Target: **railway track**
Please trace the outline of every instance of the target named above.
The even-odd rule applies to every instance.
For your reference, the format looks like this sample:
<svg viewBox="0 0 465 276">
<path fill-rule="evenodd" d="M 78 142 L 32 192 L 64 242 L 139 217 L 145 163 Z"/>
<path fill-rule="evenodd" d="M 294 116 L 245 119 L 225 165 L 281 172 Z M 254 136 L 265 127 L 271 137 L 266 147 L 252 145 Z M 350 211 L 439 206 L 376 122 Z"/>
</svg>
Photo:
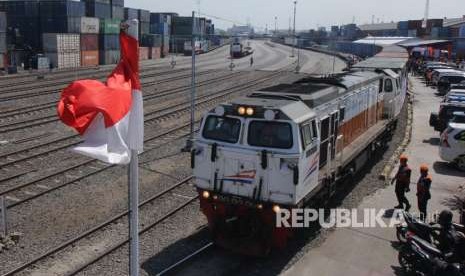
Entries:
<svg viewBox="0 0 465 276">
<path fill-rule="evenodd" d="M 0 125 L 0 134 L 4 133 L 47 124 L 59 121 L 59 119 L 54 110 L 59 102 L 57 101 L 53 101 L 38 108 L 33 108 L 31 112 L 25 108 L 20 108 L 20 110 L 24 110 L 28 113 L 22 113 L 21 111 L 17 111 L 12 114 L 10 113 L 0 115 L 0 119 L 7 117 L 16 116 L 20 114 L 25 114 L 36 115 L 37 110 L 53 109 L 53 114 L 49 114 L 41 117 L 29 118 L 24 119 L 24 120 L 9 122 Z M 157 91 L 150 93 L 144 92 L 144 101 L 148 101 L 166 96 L 184 92 L 191 87 L 189 84 L 176 87 Z M 164 83 L 181 80 L 191 76 L 189 73 L 188 75 L 178 76 L 165 79 L 159 81 L 155 81 L 143 83 L 144 87 L 143 91 L 149 88 Z M 216 82 L 229 79 L 241 74 L 239 73 L 234 73 L 207 80 L 198 82 L 195 86 L 200 87 Z M 204 71 L 199 73 L 199 75 L 207 75 L 211 73 L 210 71 Z"/>
<path fill-rule="evenodd" d="M 159 276 L 166 275 L 173 273 L 187 263 L 192 260 L 196 258 L 200 255 L 213 248 L 214 247 L 214 243 L 213 242 L 209 242 L 204 245 L 198 249 L 186 256 L 181 259 L 168 267 L 164 269 L 160 272 L 155 275 Z"/>
<path fill-rule="evenodd" d="M 79 135 L 75 134 L 70 136 L 62 137 L 49 141 L 43 142 L 39 144 L 23 149 L 12 152 L 7 153 L 0 155 L 0 160 L 4 159 L 8 160 L 6 162 L 0 163 L 0 168 L 5 168 L 3 167 L 10 166 L 22 162 L 60 150 L 61 150 L 77 145 L 81 141 Z M 152 111 L 144 113 L 144 116 L 152 116 L 144 121 L 157 121 L 161 117 L 151 117 L 157 113 L 163 113 L 167 115 L 173 115 L 165 112 L 174 107 L 179 107 L 184 104 L 184 105 L 188 104 L 185 102 L 180 104 L 173 105 Z M 171 95 L 175 93 L 181 93 L 186 91 L 190 87 L 184 86 L 174 90 L 168 89 L 165 91 L 158 91 L 161 93 L 159 94 L 144 97 L 144 100 L 151 100 L 156 99 L 162 96 Z M 42 149 L 44 147 L 51 146 L 52 144 L 54 148 L 46 151 L 42 151 L 24 156 L 23 154 L 32 150 Z M 213 83 L 213 81 L 208 82 L 204 82 L 197 86 L 205 85 Z M 227 79 L 232 77 L 229 75 L 221 80 Z M 43 137 L 40 134 L 39 138 Z M 216 78 L 215 82 L 219 80 Z M 201 97 L 197 97 L 198 100 Z M 15 156 L 19 156 L 16 159 Z M 0 179 L 0 182 L 4 181 Z M 188 108 L 186 106 L 184 109 Z"/>
<path fill-rule="evenodd" d="M 94 159 L 86 158 L 81 161 L 58 171 L 43 175 L 38 178 L 16 185 L 0 192 L 0 197 L 3 196 L 7 199 L 7 209 L 9 209 L 54 191 L 105 171 L 116 166 L 103 163 Z M 146 154 L 160 147 L 164 142 L 179 139 L 188 135 L 190 127 L 190 123 L 186 123 L 178 127 L 173 128 L 145 139 L 144 144 L 152 144 L 149 148 L 145 148 L 143 153 L 139 154 L 141 158 L 140 163 L 142 164 L 147 161 L 144 160 Z M 74 177 L 65 177 L 65 181 L 59 181 L 66 173 Z"/>
<path fill-rule="evenodd" d="M 5 102 L 13 100 L 25 99 L 40 96 L 59 93 L 63 88 L 71 82 L 79 78 L 67 78 L 69 79 L 52 80 L 49 82 L 36 84 L 31 86 L 24 86 L 16 88 L 12 88 L 7 91 L 0 94 L 0 102 Z M 151 73 L 145 72 L 139 77 L 143 78 L 156 77 L 180 72 L 187 71 L 186 69 L 181 69 L 171 70 L 159 72 L 159 68 L 153 68 L 149 71 L 158 71 L 155 73 Z M 99 79 L 101 80 L 109 74 L 107 73 L 100 73 L 95 75 L 87 76 L 95 79 Z M 42 88 L 46 88 L 45 90 L 33 91 Z M 51 85 L 53 88 L 49 89 Z"/>
<path fill-rule="evenodd" d="M 127 217 L 128 211 L 126 210 L 97 225 L 86 231 L 50 249 L 33 259 L 1 275 L 4 276 L 9 276 L 28 269 L 35 269 L 40 266 L 39 261 L 45 261 L 49 258 L 57 259 L 60 252 L 65 253 L 66 249 L 71 250 L 81 242 L 90 239 L 98 234 L 98 232 L 104 232 L 106 228 L 117 227 L 117 223 Z M 101 253 L 94 256 L 72 270 L 67 272 L 66 275 L 74 275 L 83 270 L 83 269 L 120 248 L 129 242 L 127 238 L 114 243 L 108 247 Z M 157 200 L 183 186 L 189 183 L 193 176 L 189 176 L 166 189 L 156 194 L 141 202 L 139 205 L 140 212 L 144 212 L 147 206 L 155 203 Z M 185 201 L 146 226 L 142 228 L 139 232 L 140 235 L 162 223 L 178 212 L 191 204 L 197 200 L 199 196 L 195 196 Z"/>
<path fill-rule="evenodd" d="M 90 78 L 104 79 L 114 68 L 114 66 L 101 70 L 97 68 L 91 68 L 68 72 L 62 74 L 58 73 L 52 73 L 49 79 L 38 81 L 37 76 L 29 81 L 19 81 L 15 80 L 11 81 L 0 81 L 1 86 L 7 88 L 3 89 L 0 88 L 0 102 L 17 99 L 21 99 L 43 95 L 56 93 L 58 91 L 50 90 L 46 90 L 42 92 L 36 92 L 30 93 L 30 90 L 35 89 L 46 88 L 52 85 L 63 85 L 63 87 L 72 81 L 77 79 Z M 166 66 L 158 64 L 153 65 L 141 65 L 141 79 L 148 72 L 155 70 L 158 71 L 162 71 L 162 74 L 173 73 L 173 69 L 178 72 L 183 71 L 187 71 L 190 69 L 174 69 L 170 66 Z M 191 64 L 191 60 L 182 60 L 177 61 L 177 65 Z M 21 94 L 15 95 L 15 93 L 23 91 L 27 89 L 28 90 L 27 94 Z M 13 94 L 11 97 L 3 96 L 6 94 Z M 198 62 L 202 65 L 202 60 Z M 213 54 L 217 55 L 218 53 Z"/>
<path fill-rule="evenodd" d="M 14 202 L 8 204 L 6 208 L 11 208 L 38 197 L 101 172 L 113 166 L 104 164 L 96 160 L 86 158 L 78 163 L 60 170 L 27 182 L 9 188 L 0 192 L 0 196 L 5 196 L 8 202 Z M 201 110 L 211 107 L 224 100 L 229 96 L 241 90 L 253 87 L 274 77 L 281 72 L 278 72 L 256 80 L 252 82 L 228 88 L 211 95 L 205 95 L 197 98 L 196 109 Z M 150 116 L 162 111 L 149 112 L 146 116 L 145 123 L 148 123 L 172 117 L 178 117 L 183 113 L 187 113 L 190 109 L 190 103 L 180 103 L 176 105 L 161 109 L 167 113 L 160 114 L 152 117 Z M 183 129 L 187 130 L 191 124 L 187 123 L 178 127 L 145 139 L 144 143 L 155 141 Z M 65 174 L 74 175 L 76 170 L 80 172 L 80 176 L 69 177 L 64 181 L 52 187 L 42 184 L 44 180 L 51 184 L 57 181 L 49 181 L 54 178 L 61 178 Z M 47 152 L 33 155 L 22 158 L 21 161 L 42 155 L 50 154 L 51 150 Z M 53 150 L 54 151 L 68 148 L 81 142 L 77 141 L 71 144 L 65 145 Z M 0 167 L 16 164 L 20 160 L 14 160 L 6 163 L 0 164 Z M 15 177 L 9 176 L 4 179 L 0 180 L 0 183 L 11 180 Z M 154 147 L 150 149 L 145 151 L 146 153 Z M 25 174 L 19 174 L 19 177 Z"/>
</svg>

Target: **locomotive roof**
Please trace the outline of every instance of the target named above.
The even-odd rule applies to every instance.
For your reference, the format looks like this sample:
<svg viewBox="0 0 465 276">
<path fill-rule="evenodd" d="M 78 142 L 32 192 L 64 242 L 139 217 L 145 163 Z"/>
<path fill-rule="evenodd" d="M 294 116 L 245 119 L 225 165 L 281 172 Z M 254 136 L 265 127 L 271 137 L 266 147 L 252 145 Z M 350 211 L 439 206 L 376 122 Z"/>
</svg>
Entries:
<svg viewBox="0 0 465 276">
<path fill-rule="evenodd" d="M 369 58 L 354 65 L 353 68 L 368 69 L 397 69 L 395 70 L 401 69 L 405 67 L 408 60 L 408 54 L 407 50 L 399 46 L 395 45 L 391 45 L 383 47 L 382 51 L 371 58 Z"/>
<path fill-rule="evenodd" d="M 373 72 L 352 72 L 343 74 L 336 75 L 329 78 L 317 78 L 311 77 L 302 79 L 293 83 L 281 84 L 259 90 L 258 92 L 251 95 L 253 97 L 270 97 L 286 99 L 286 98 L 293 99 L 304 102 L 308 107 L 313 108 L 331 101 L 364 85 L 369 82 L 379 79 L 380 75 Z"/>
</svg>

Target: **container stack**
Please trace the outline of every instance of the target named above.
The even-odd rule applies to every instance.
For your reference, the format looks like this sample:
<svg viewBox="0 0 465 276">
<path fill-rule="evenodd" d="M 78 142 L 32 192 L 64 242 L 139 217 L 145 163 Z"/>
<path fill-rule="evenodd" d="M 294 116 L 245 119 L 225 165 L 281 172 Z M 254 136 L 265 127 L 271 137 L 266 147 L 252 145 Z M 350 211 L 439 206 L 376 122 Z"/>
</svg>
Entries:
<svg viewBox="0 0 465 276">
<path fill-rule="evenodd" d="M 191 17 L 187 17 L 178 16 L 172 17 L 171 38 L 170 46 L 171 44 L 173 48 L 172 51 L 175 52 L 180 53 L 184 51 L 184 46 L 185 42 L 190 41 L 192 36 L 193 21 Z M 196 27 L 199 23 L 198 18 L 196 18 Z"/>
<path fill-rule="evenodd" d="M 126 8 L 125 6 L 124 11 L 124 20 L 138 19 L 138 10 L 136 9 L 130 8 Z"/>
<path fill-rule="evenodd" d="M 139 29 L 139 40 L 141 40 L 142 36 L 150 33 L 150 12 L 146 10 L 140 10 L 142 9 L 138 10 Z"/>
<path fill-rule="evenodd" d="M 119 41 L 120 23 L 120 19 L 101 19 L 100 22 L 99 47 L 99 63 L 103 65 L 108 64 L 115 64 L 119 62 L 120 56 L 120 46 Z"/>
<path fill-rule="evenodd" d="M 409 26 L 409 22 L 407 21 L 401 21 L 399 22 L 398 23 L 398 35 L 403 37 L 407 37 L 408 35 Z"/>
<path fill-rule="evenodd" d="M 84 0 L 85 4 L 85 12 L 88 17 L 94 17 L 98 18 L 103 19 L 111 18 L 112 14 L 112 8 L 110 4 L 110 0 Z"/>
<path fill-rule="evenodd" d="M 163 13 L 150 13 L 150 33 L 160 35 L 162 39 L 161 44 L 162 57 L 169 55 L 170 44 L 171 28 L 172 18 L 173 14 Z"/>
<path fill-rule="evenodd" d="M 100 23 L 98 18 L 88 17 L 81 17 L 81 33 L 80 37 L 81 59 L 81 66 L 95 66 L 99 65 L 99 39 Z"/>
<path fill-rule="evenodd" d="M 111 3 L 111 18 L 115 19 L 124 20 L 124 0 L 111 0 L 110 5 Z"/>
<path fill-rule="evenodd" d="M 150 34 L 150 11 L 146 10 L 139 9 L 138 11 L 139 29 L 139 46 L 140 44 L 139 52 L 139 56 L 140 60 L 144 60 L 149 59 L 150 55 L 149 53 L 154 41 L 154 39 Z"/>
<path fill-rule="evenodd" d="M 0 12 L 0 68 L 4 68 L 5 66 L 5 55 L 7 51 L 7 38 L 6 34 L 7 26 L 7 20 L 6 13 L 4 12 Z"/>
<path fill-rule="evenodd" d="M 81 65 L 80 56 L 81 58 L 80 47 L 80 34 L 56 33 L 43 33 L 43 49 L 45 53 L 45 56 L 49 58 L 50 62 L 53 67 L 62 68 L 69 68 L 78 67 Z"/>
<path fill-rule="evenodd" d="M 79 2 L 67 0 L 62 0 L 60 1 L 44 1 L 40 2 L 40 29 L 42 33 L 80 33 L 81 21 L 81 17 L 85 16 L 85 5 L 83 2 Z"/>
<path fill-rule="evenodd" d="M 161 58 L 162 46 L 162 36 L 157 34 L 143 34 L 140 42 L 142 51 L 146 51 L 146 50 L 142 48 L 147 48 L 148 54 L 147 58 L 150 59 L 156 59 Z"/>
<path fill-rule="evenodd" d="M 39 1 L 0 1 L 0 11 L 6 12 L 7 16 L 7 27 L 13 31 L 10 37 L 8 37 L 8 44 L 14 45 L 16 49 L 24 49 L 26 48 L 41 49 L 40 15 Z M 11 62 L 14 62 L 13 58 Z"/>
</svg>

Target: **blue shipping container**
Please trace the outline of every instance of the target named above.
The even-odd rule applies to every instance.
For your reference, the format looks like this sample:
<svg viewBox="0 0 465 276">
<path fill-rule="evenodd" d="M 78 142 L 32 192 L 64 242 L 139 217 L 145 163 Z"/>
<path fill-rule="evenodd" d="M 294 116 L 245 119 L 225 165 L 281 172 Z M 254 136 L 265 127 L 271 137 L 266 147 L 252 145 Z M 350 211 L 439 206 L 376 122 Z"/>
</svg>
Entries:
<svg viewBox="0 0 465 276">
<path fill-rule="evenodd" d="M 85 7 L 86 7 L 84 2 L 79 2 L 66 0 L 64 1 L 40 1 L 40 16 L 61 16 L 78 17 L 85 16 L 85 11 L 86 13 Z"/>
<path fill-rule="evenodd" d="M 94 17 L 102 19 L 107 19 L 111 18 L 112 10 L 110 5 L 108 4 L 101 3 L 97 2 L 86 2 L 86 16 L 90 17 Z"/>
<path fill-rule="evenodd" d="M 462 24 L 459 29 L 459 37 L 465 37 L 465 24 Z"/>
</svg>

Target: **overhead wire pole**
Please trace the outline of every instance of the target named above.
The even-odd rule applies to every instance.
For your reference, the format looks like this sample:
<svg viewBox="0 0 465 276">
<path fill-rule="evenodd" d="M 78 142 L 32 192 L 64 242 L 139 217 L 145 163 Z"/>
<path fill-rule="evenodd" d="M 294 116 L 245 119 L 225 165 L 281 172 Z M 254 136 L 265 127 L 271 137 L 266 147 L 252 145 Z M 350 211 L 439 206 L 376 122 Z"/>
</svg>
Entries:
<svg viewBox="0 0 465 276">
<path fill-rule="evenodd" d="M 296 36 L 296 7 L 297 1 L 294 1 L 294 10 L 293 27 L 293 34 L 292 36 L 293 40 L 293 44 L 291 57 L 294 57 L 295 50 Z"/>
<path fill-rule="evenodd" d="M 195 96 L 196 92 L 195 81 L 195 60 L 196 56 L 195 49 L 195 34 L 196 30 L 195 11 L 192 11 L 192 25 L 191 48 L 192 61 L 191 80 L 191 105 L 190 110 L 191 108 L 190 121 L 190 133 L 189 138 L 186 143 L 186 145 L 183 151 L 191 151 L 194 141 L 194 132 L 195 110 Z"/>
</svg>

